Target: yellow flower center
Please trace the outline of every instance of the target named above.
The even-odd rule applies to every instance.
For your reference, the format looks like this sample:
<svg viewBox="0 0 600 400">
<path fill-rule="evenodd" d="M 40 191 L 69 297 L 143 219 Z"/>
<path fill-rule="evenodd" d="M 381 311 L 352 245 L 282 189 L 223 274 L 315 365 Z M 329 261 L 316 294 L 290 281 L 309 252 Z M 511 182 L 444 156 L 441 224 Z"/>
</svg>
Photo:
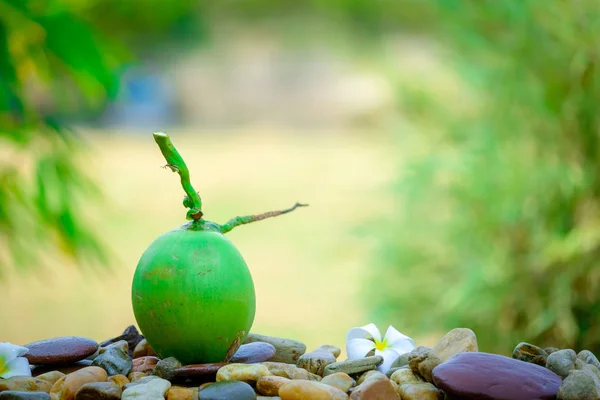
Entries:
<svg viewBox="0 0 600 400">
<path fill-rule="evenodd" d="M 8 369 L 7 364 L 4 359 L 4 358 L 0 356 L 0 376 L 1 376 L 7 372 L 8 372 Z"/>
<path fill-rule="evenodd" d="M 385 338 L 381 341 L 375 340 L 375 346 L 377 350 L 382 351 L 383 351 L 388 347 L 387 338 Z"/>
</svg>

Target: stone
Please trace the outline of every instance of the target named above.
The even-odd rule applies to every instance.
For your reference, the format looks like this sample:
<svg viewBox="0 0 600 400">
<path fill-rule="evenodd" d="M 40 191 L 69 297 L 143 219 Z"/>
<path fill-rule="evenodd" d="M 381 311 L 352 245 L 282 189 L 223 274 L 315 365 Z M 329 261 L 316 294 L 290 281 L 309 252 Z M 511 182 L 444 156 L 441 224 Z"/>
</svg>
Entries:
<svg viewBox="0 0 600 400">
<path fill-rule="evenodd" d="M 557 398 L 559 400 L 597 400 L 599 397 L 595 383 L 592 377 L 583 371 L 573 370 L 564 380 L 558 391 Z"/>
<path fill-rule="evenodd" d="M 515 359 L 536 364 L 542 366 L 546 366 L 546 363 L 548 355 L 543 349 L 539 347 L 525 342 L 522 342 L 517 345 L 513 351 L 512 357 Z"/>
<path fill-rule="evenodd" d="M 152 374 L 165 379 L 169 380 L 176 376 L 176 372 L 175 371 L 183 365 L 176 358 L 172 357 L 168 357 L 157 362 L 157 363 L 152 372 Z"/>
<path fill-rule="evenodd" d="M 343 372 L 349 375 L 359 374 L 370 370 L 374 369 L 383 362 L 383 357 L 379 356 L 370 356 L 359 359 L 347 360 L 330 364 L 325 367 L 323 374 L 325 376 L 338 372 Z"/>
<path fill-rule="evenodd" d="M 116 375 L 127 375 L 132 370 L 133 364 L 128 352 L 121 347 L 116 347 L 108 346 L 104 352 L 100 354 L 93 360 L 92 365 L 100 367 L 106 370 L 109 376 Z M 126 347 L 127 343 L 123 341 Z"/>
<path fill-rule="evenodd" d="M 135 347 L 132 354 L 132 358 L 137 358 L 147 356 L 158 356 L 149 344 L 146 339 L 142 339 Z"/>
<path fill-rule="evenodd" d="M 0 400 L 50 400 L 49 394 L 45 392 L 37 392 L 19 391 L 10 390 L 6 391 L 0 392 Z"/>
<path fill-rule="evenodd" d="M 38 378 L 23 376 L 16 376 L 6 379 L 0 379 L 0 392 L 11 390 L 14 391 L 40 391 L 48 393 L 52 387 L 52 384 L 46 381 Z"/>
<path fill-rule="evenodd" d="M 358 385 L 362 384 L 365 380 L 373 377 L 377 375 L 383 375 L 380 371 L 376 370 L 371 370 L 361 374 L 356 383 Z"/>
<path fill-rule="evenodd" d="M 123 340 L 127 341 L 130 354 L 129 354 L 131 358 L 133 351 L 139 342 L 141 342 L 144 338 L 139 332 L 135 326 L 131 325 L 124 330 L 124 333 L 116 337 L 105 341 L 99 344 L 102 347 L 106 347 L 111 344 Z"/>
<path fill-rule="evenodd" d="M 70 364 L 82 360 L 95 353 L 98 348 L 98 343 L 91 339 L 83 337 L 70 336 L 58 337 L 29 343 L 23 346 L 29 350 L 23 357 L 27 358 L 30 364 L 35 365 L 61 365 Z"/>
<path fill-rule="evenodd" d="M 120 400 L 122 392 L 121 387 L 113 382 L 94 382 L 85 384 L 76 392 L 75 396 L 75 400 Z"/>
<path fill-rule="evenodd" d="M 432 371 L 436 367 L 443 362 L 434 354 L 433 350 L 423 352 L 417 355 L 409 355 L 409 366 L 414 373 L 418 374 L 422 377 L 428 382 L 433 383 Z"/>
<path fill-rule="evenodd" d="M 58 380 L 52 387 L 50 394 L 52 400 L 73 400 L 78 390 L 87 383 L 98 382 L 106 382 L 108 377 L 105 370 L 96 366 L 90 366 L 66 375 Z"/>
<path fill-rule="evenodd" d="M 445 397 L 442 391 L 432 384 L 427 382 L 422 382 L 420 383 L 407 383 L 399 386 L 397 391 L 400 396 L 401 400 L 441 400 Z"/>
<path fill-rule="evenodd" d="M 549 355 L 547 359 L 546 368 L 554 372 L 560 376 L 566 378 L 571 370 L 575 369 L 575 361 L 577 360 L 577 356 L 574 350 L 570 349 L 565 349 L 556 351 Z"/>
<path fill-rule="evenodd" d="M 51 371 L 37 376 L 38 379 L 40 379 L 44 380 L 48 382 L 52 385 L 57 381 L 64 376 L 65 376 L 65 374 L 59 371 Z"/>
<path fill-rule="evenodd" d="M 257 396 L 256 399 L 259 400 L 280 400 L 282 399 L 278 396 Z"/>
<path fill-rule="evenodd" d="M 335 387 L 346 393 L 356 384 L 356 381 L 347 374 L 342 372 L 338 372 L 327 376 L 322 379 L 321 382 L 322 383 Z"/>
<path fill-rule="evenodd" d="M 561 384 L 561 378 L 553 372 L 536 364 L 528 363 L 508 357 L 481 352 L 465 352 L 456 355 L 449 360 L 437 366 L 433 371 L 434 384 L 449 395 L 462 399 L 494 399 L 499 400 L 554 399 Z"/>
<path fill-rule="evenodd" d="M 123 351 L 124 353 L 129 354 L 129 351 L 128 342 L 124 340 L 122 340 L 112 343 L 105 347 L 99 347 L 98 351 L 98 355 L 104 353 L 107 349 L 112 348 L 117 348 Z"/>
<path fill-rule="evenodd" d="M 229 361 L 231 363 L 258 363 L 270 360 L 274 356 L 276 351 L 274 346 L 268 343 L 262 342 L 253 342 L 255 343 L 242 344 L 237 351 Z"/>
<path fill-rule="evenodd" d="M 152 378 L 145 381 L 140 380 L 140 383 L 131 384 L 127 384 L 125 389 L 122 394 L 121 399 L 126 400 L 134 399 L 139 400 L 164 400 L 167 392 L 171 385 L 170 381 L 154 376 L 148 376 L 147 378 Z"/>
<path fill-rule="evenodd" d="M 167 391 L 166 396 L 166 400 L 198 400 L 198 392 L 199 392 L 197 388 L 190 388 L 175 386 L 173 386 Z"/>
<path fill-rule="evenodd" d="M 315 400 L 348 400 L 348 395 L 339 389 L 323 383 L 319 382 L 303 380 L 293 380 L 283 385 L 279 390 L 279 397 L 283 400 L 304 400 L 308 399 Z"/>
<path fill-rule="evenodd" d="M 600 363 L 596 356 L 590 351 L 588 350 L 583 350 L 578 353 L 577 358 L 589 364 L 593 365 L 598 368 L 600 368 Z"/>
<path fill-rule="evenodd" d="M 414 374 L 410 368 L 401 368 L 392 374 L 390 379 L 395 382 L 400 386 L 406 384 L 419 384 L 424 382 L 420 377 Z"/>
<path fill-rule="evenodd" d="M 545 348 L 544 349 L 544 350 L 548 355 L 553 353 L 554 352 L 558 351 L 559 349 L 555 347 L 547 347 Z"/>
<path fill-rule="evenodd" d="M 39 366 L 35 366 L 32 370 L 32 375 L 37 376 L 42 375 L 49 372 L 56 371 L 60 372 L 64 374 L 68 374 L 87 367 L 92 366 L 92 360 L 85 359 L 68 365 Z"/>
<path fill-rule="evenodd" d="M 301 342 L 294 340 L 274 337 L 251 333 L 250 333 L 243 343 L 244 344 L 259 342 L 263 342 L 268 343 L 274 346 L 276 351 L 274 356 L 268 361 L 286 363 L 295 365 L 297 362 L 299 357 L 306 352 L 306 345 Z"/>
<path fill-rule="evenodd" d="M 397 393 L 396 389 L 392 383 L 385 375 L 381 374 L 382 375 L 374 375 L 366 380 L 352 391 L 350 398 L 352 400 L 400 400 L 399 394 Z"/>
<path fill-rule="evenodd" d="M 261 377 L 273 375 L 265 365 L 259 364 L 241 364 L 229 364 L 219 369 L 216 376 L 216 381 L 218 382 L 235 380 L 250 383 L 254 385 Z"/>
<path fill-rule="evenodd" d="M 158 357 L 152 356 L 146 356 L 137 358 L 132 361 L 132 367 L 131 371 L 138 372 L 150 373 L 155 367 L 160 360 Z"/>
<path fill-rule="evenodd" d="M 190 378 L 194 378 L 210 376 L 215 376 L 220 368 L 226 365 L 229 365 L 229 363 L 212 363 L 208 364 L 192 364 L 183 366 L 175 369 L 175 376 L 180 377 Z"/>
<path fill-rule="evenodd" d="M 290 379 L 284 377 L 276 376 L 264 376 L 259 379 L 256 384 L 256 392 L 262 395 L 267 396 L 277 396 L 279 392 L 279 388 L 286 383 L 290 381 Z"/>
<path fill-rule="evenodd" d="M 390 365 L 390 369 L 408 366 L 408 360 L 410 352 L 401 355 Z"/>
<path fill-rule="evenodd" d="M 455 328 L 442 337 L 438 343 L 433 347 L 432 351 L 442 362 L 446 361 L 451 357 L 456 354 L 464 352 L 478 352 L 478 345 L 476 335 L 471 329 L 465 328 Z"/>
<path fill-rule="evenodd" d="M 311 352 L 303 354 L 299 357 L 296 365 L 300 368 L 305 369 L 310 372 L 319 375 L 323 375 L 324 368 L 328 365 L 336 362 L 341 351 L 338 347 L 327 345 L 323 345 Z"/>
<path fill-rule="evenodd" d="M 131 382 L 135 382 L 144 377 L 148 376 L 148 374 L 140 372 L 131 372 L 125 377 Z"/>
<path fill-rule="evenodd" d="M 127 383 L 122 387 L 125 389 L 138 385 L 143 384 L 145 384 L 154 380 L 161 379 L 163 379 L 153 375 L 147 375 L 142 377 L 141 377 L 134 381 Z"/>
<path fill-rule="evenodd" d="M 108 381 L 116 383 L 122 390 L 124 386 L 124 385 L 131 382 L 129 380 L 126 376 L 122 375 L 114 375 L 108 377 Z"/>
<path fill-rule="evenodd" d="M 264 362 L 260 364 L 266 366 L 273 375 L 285 377 L 290 379 L 299 380 L 312 380 L 309 372 L 303 369 L 290 364 L 277 362 Z"/>
<path fill-rule="evenodd" d="M 590 376 L 594 382 L 597 392 L 600 399 L 600 370 L 592 364 L 588 364 L 580 360 L 577 360 L 577 369 L 571 371 L 569 375 L 570 375 L 576 371 L 580 371 Z"/>
<path fill-rule="evenodd" d="M 250 385 L 244 382 L 238 381 L 226 381 L 220 382 L 213 383 L 199 390 L 199 398 L 203 400 L 224 400 L 228 399 L 245 400 L 252 400 L 256 399 L 256 394 Z"/>
</svg>

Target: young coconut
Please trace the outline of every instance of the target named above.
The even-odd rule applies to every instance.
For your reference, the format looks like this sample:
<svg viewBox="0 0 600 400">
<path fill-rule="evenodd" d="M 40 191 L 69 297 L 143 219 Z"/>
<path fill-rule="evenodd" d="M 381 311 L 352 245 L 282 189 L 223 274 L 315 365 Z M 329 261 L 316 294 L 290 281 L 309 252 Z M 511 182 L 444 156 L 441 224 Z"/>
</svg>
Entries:
<svg viewBox="0 0 600 400">
<path fill-rule="evenodd" d="M 184 161 L 166 133 L 154 133 L 154 138 L 167 162 L 167 167 L 180 175 L 181 184 L 186 194 L 183 204 L 188 209 L 186 217 L 190 222 L 163 234 L 153 241 L 140 258 L 134 276 L 132 286 L 132 301 L 135 318 L 142 333 L 160 358 L 175 357 L 184 364 L 221 362 L 230 360 L 248 334 L 255 316 L 255 294 L 253 281 L 246 263 L 237 248 L 223 235 L 237 226 L 288 213 L 305 204 L 298 203 L 289 209 L 248 216 L 236 217 L 221 225 L 203 219 L 201 199 L 190 183 L 190 174 Z"/>
</svg>

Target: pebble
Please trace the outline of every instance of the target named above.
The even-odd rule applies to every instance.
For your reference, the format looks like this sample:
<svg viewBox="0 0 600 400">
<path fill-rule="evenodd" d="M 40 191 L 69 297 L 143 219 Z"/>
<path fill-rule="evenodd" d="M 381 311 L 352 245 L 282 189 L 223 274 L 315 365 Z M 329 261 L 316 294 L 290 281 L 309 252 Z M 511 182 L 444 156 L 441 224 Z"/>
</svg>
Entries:
<svg viewBox="0 0 600 400">
<path fill-rule="evenodd" d="M 561 384 L 561 378 L 553 372 L 538 365 L 529 363 L 499 355 L 480 352 L 467 352 L 456 355 L 433 370 L 434 384 L 448 394 L 463 399 L 487 399 L 504 400 L 553 399 Z"/>
<path fill-rule="evenodd" d="M 268 343 L 262 342 L 255 342 L 241 345 L 237 351 L 229 361 L 231 363 L 258 363 L 270 360 L 275 354 L 276 350 L 274 346 Z"/>
<path fill-rule="evenodd" d="M 536 364 L 542 366 L 546 366 L 548 355 L 543 349 L 537 346 L 524 342 L 522 342 L 517 345 L 513 351 L 512 357 L 515 359 Z"/>
<path fill-rule="evenodd" d="M 120 349 L 125 353 L 129 354 L 129 351 L 128 342 L 124 340 L 120 340 L 120 341 L 115 342 L 105 347 L 99 347 L 98 351 L 98 355 L 104 353 L 107 349 L 112 348 L 116 348 Z"/>
<path fill-rule="evenodd" d="M 340 372 L 336 373 L 326 376 L 320 382 L 337 388 L 347 393 L 350 389 L 356 385 L 356 381 L 347 374 Z"/>
<path fill-rule="evenodd" d="M 478 345 L 476 335 L 471 329 L 465 328 L 455 328 L 442 337 L 438 343 L 433 347 L 432 351 L 442 362 L 446 361 L 454 355 L 459 353 L 468 352 L 478 352 Z"/>
<path fill-rule="evenodd" d="M 268 361 L 292 364 L 296 364 L 300 356 L 306 352 L 306 346 L 304 343 L 294 340 L 274 337 L 251 333 L 250 333 L 243 343 L 246 344 L 256 342 L 263 342 L 268 343 L 274 346 L 276 351 L 274 356 Z"/>
<path fill-rule="evenodd" d="M 236 380 L 254 384 L 262 377 L 273 375 L 265 365 L 259 364 L 241 364 L 230 364 L 223 367 L 217 372 L 216 379 L 217 382 Z"/>
<path fill-rule="evenodd" d="M 314 374 L 323 375 L 324 369 L 327 365 L 335 363 L 342 350 L 337 347 L 329 345 L 323 345 L 313 351 L 300 356 L 296 364 L 300 368 L 302 368 Z"/>
<path fill-rule="evenodd" d="M 160 360 L 158 357 L 152 356 L 145 356 L 137 358 L 132 361 L 132 367 L 131 371 L 149 373 L 151 372 Z M 123 374 L 126 375 L 128 374 Z"/>
<path fill-rule="evenodd" d="M 122 375 L 114 375 L 109 377 L 108 376 L 108 381 L 116 383 L 121 389 L 123 388 L 125 384 L 130 383 L 129 379 L 126 376 Z"/>
<path fill-rule="evenodd" d="M 142 339 L 135 347 L 133 351 L 132 356 L 133 358 L 137 358 L 147 356 L 158 356 L 149 344 L 146 339 Z"/>
<path fill-rule="evenodd" d="M 19 391 L 10 390 L 6 391 L 0 392 L 0 400 L 50 400 L 49 394 L 44 392 L 37 392 Z"/>
<path fill-rule="evenodd" d="M 152 372 L 152 374 L 157 376 L 161 378 L 169 380 L 175 377 L 176 373 L 176 370 L 182 366 L 181 362 L 179 362 L 175 357 L 169 357 L 158 361 Z"/>
<path fill-rule="evenodd" d="M 399 395 L 391 381 L 384 375 L 380 374 L 381 375 L 373 375 L 365 380 L 365 381 L 353 390 L 350 399 L 353 400 L 376 400 L 374 399 L 396 400 L 400 399 Z"/>
<path fill-rule="evenodd" d="M 425 351 L 417 355 L 409 355 L 409 366 L 414 373 L 418 374 L 422 377 L 428 382 L 433 383 L 432 371 L 436 367 L 442 362 L 432 350 L 430 351 Z"/>
<path fill-rule="evenodd" d="M 188 388 L 176 386 L 173 386 L 167 391 L 166 396 L 166 400 L 198 400 L 199 397 L 198 392 L 199 392 L 197 388 Z"/>
<path fill-rule="evenodd" d="M 175 376 L 180 377 L 185 377 L 192 378 L 196 377 L 215 376 L 220 368 L 226 365 L 229 365 L 229 363 L 211 363 L 207 364 L 192 364 L 183 366 L 175 369 Z"/>
<path fill-rule="evenodd" d="M 547 359 L 546 368 L 554 372 L 565 379 L 568 376 L 569 372 L 575 368 L 575 361 L 577 360 L 577 356 L 574 350 L 570 349 L 565 349 L 556 351 L 549 355 Z"/>
<path fill-rule="evenodd" d="M 383 375 L 380 371 L 376 370 L 371 370 L 362 374 L 358 379 L 356 384 L 358 385 L 362 384 L 365 380 L 373 377 L 376 375 Z"/>
<path fill-rule="evenodd" d="M 410 368 L 402 368 L 395 371 L 392 375 L 390 379 L 395 382 L 400 386 L 406 384 L 419 384 L 424 382 L 420 377 L 414 374 Z"/>
<path fill-rule="evenodd" d="M 112 382 L 94 382 L 85 384 L 76 392 L 75 396 L 75 400 L 120 400 L 122 392 L 121 388 L 116 383 Z"/>
<path fill-rule="evenodd" d="M 38 391 L 49 392 L 52 386 L 52 384 L 42 379 L 24 376 L 16 376 L 6 379 L 0 379 L 0 392 L 9 390 L 18 391 Z"/>
<path fill-rule="evenodd" d="M 65 374 L 59 371 L 51 371 L 37 376 L 38 379 L 44 380 L 48 382 L 52 385 L 57 381 L 64 376 L 65 376 Z"/>
<path fill-rule="evenodd" d="M 71 336 L 53 338 L 34 342 L 24 345 L 29 351 L 23 356 L 28 359 L 29 363 L 33 365 L 59 365 L 70 364 L 82 360 L 95 353 L 98 348 L 98 343 L 90 338 Z"/>
<path fill-rule="evenodd" d="M 581 360 L 598 368 L 600 368 L 600 363 L 596 356 L 590 351 L 588 350 L 583 350 L 578 353 L 577 357 Z"/>
<path fill-rule="evenodd" d="M 101 347 L 105 347 L 113 343 L 123 340 L 127 341 L 130 354 L 131 357 L 133 350 L 137 345 L 137 344 L 141 342 L 144 338 L 139 332 L 135 326 L 131 325 L 125 329 L 125 331 L 121 335 L 111 339 L 105 341 L 99 344 Z"/>
<path fill-rule="evenodd" d="M 315 400 L 347 400 L 349 395 L 336 388 L 319 382 L 303 380 L 293 380 L 283 385 L 279 390 L 279 397 L 283 400 L 304 400 L 308 399 Z"/>
<path fill-rule="evenodd" d="M 247 383 L 239 381 L 228 381 L 224 382 L 219 382 L 213 383 L 202 388 L 199 392 L 199 398 L 203 400 L 224 400 L 228 399 L 243 400 L 252 400 L 256 399 L 256 395 L 252 387 Z"/>
<path fill-rule="evenodd" d="M 284 377 L 276 376 L 264 376 L 257 381 L 256 386 L 256 391 L 260 394 L 266 396 L 278 396 L 279 388 L 288 382 L 290 382 L 290 379 Z"/>
<path fill-rule="evenodd" d="M 294 365 L 284 363 L 276 362 L 264 362 L 260 364 L 266 366 L 273 375 L 285 377 L 290 379 L 299 380 L 311 380 L 311 376 L 309 372 L 301 368 L 299 368 Z"/>
<path fill-rule="evenodd" d="M 166 393 L 171 386 L 171 383 L 167 380 L 153 376 L 144 378 L 152 378 L 145 381 L 140 380 L 140 382 L 126 388 L 123 392 L 121 398 L 123 400 L 137 399 L 140 400 L 164 400 Z"/>
<path fill-rule="evenodd" d="M 427 382 L 422 382 L 420 383 L 407 383 L 399 386 L 398 391 L 397 389 L 399 395 L 402 400 L 441 400 L 445 397 L 442 391 L 432 384 Z"/>
<path fill-rule="evenodd" d="M 383 357 L 379 356 L 370 356 L 359 359 L 347 360 L 330 364 L 325 367 L 323 374 L 325 376 L 338 372 L 343 372 L 349 375 L 359 374 L 374 369 L 383 362 Z"/>
<path fill-rule="evenodd" d="M 96 366 L 90 366 L 66 375 L 58 380 L 52 387 L 50 394 L 52 400 L 73 400 L 78 390 L 87 383 L 96 382 L 106 382 L 108 377 L 105 370 Z"/>
<path fill-rule="evenodd" d="M 590 375 L 583 371 L 573 370 L 564 380 L 558 391 L 557 398 L 559 400 L 596 400 L 599 398 L 594 380 Z"/>
<path fill-rule="evenodd" d="M 148 376 L 148 374 L 140 372 L 131 372 L 125 377 L 131 382 L 135 382 L 144 377 Z"/>
<path fill-rule="evenodd" d="M 123 341 L 125 348 L 122 347 L 112 346 L 107 347 L 104 352 L 100 354 L 93 360 L 92 365 L 100 367 L 106 370 L 109 376 L 116 375 L 127 375 L 132 370 L 133 364 L 126 347 L 128 343 Z"/>
<path fill-rule="evenodd" d="M 67 374 L 77 371 L 86 367 L 92 366 L 92 360 L 85 359 L 68 365 L 61 365 L 39 366 L 35 366 L 32 371 L 32 376 L 38 376 L 44 374 L 48 372 L 57 371 Z"/>
</svg>

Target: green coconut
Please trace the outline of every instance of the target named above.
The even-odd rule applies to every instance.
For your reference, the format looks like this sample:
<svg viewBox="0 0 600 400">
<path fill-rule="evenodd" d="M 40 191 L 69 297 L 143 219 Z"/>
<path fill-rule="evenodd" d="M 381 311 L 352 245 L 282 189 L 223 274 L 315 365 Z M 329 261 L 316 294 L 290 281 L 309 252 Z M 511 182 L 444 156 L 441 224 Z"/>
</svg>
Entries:
<svg viewBox="0 0 600 400">
<path fill-rule="evenodd" d="M 247 336 L 254 321 L 256 301 L 253 280 L 243 256 L 225 234 L 237 226 L 290 212 L 303 204 L 297 204 L 289 209 L 233 218 L 222 225 L 204 219 L 200 197 L 191 184 L 187 167 L 166 133 L 155 133 L 154 138 L 167 162 L 167 167 L 180 175 L 182 186 L 186 194 L 183 203 L 187 210 L 186 218 L 190 221 L 181 226 L 164 233 L 154 240 L 141 256 L 133 278 L 132 289 L 132 302 L 134 314 L 140 330 L 150 345 L 161 358 L 174 357 L 185 364 L 222 362 L 229 361 Z"/>
</svg>

